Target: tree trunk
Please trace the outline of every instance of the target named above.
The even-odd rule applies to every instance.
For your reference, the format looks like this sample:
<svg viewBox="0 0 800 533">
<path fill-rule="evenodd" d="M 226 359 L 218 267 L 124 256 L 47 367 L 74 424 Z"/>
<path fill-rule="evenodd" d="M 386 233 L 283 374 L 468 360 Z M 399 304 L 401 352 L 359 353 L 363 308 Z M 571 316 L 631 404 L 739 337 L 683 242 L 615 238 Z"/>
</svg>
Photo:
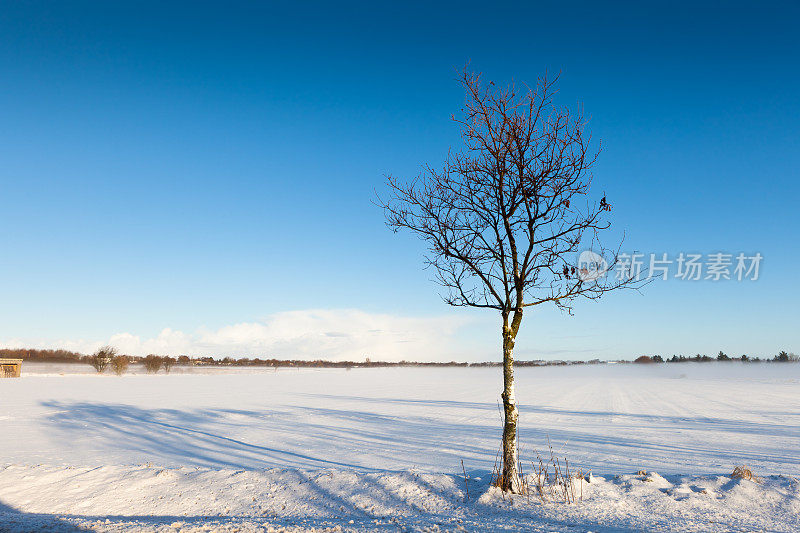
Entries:
<svg viewBox="0 0 800 533">
<path fill-rule="evenodd" d="M 521 493 L 521 481 L 518 471 L 519 460 L 518 455 L 517 430 L 518 410 L 516 403 L 514 384 L 513 353 L 515 333 L 513 325 L 509 327 L 508 316 L 503 314 L 503 369 L 504 387 L 501 396 L 503 400 L 504 414 L 504 424 L 502 442 L 502 468 L 501 489 L 513 493 Z M 518 326 L 518 320 L 515 316 L 514 323 Z"/>
</svg>

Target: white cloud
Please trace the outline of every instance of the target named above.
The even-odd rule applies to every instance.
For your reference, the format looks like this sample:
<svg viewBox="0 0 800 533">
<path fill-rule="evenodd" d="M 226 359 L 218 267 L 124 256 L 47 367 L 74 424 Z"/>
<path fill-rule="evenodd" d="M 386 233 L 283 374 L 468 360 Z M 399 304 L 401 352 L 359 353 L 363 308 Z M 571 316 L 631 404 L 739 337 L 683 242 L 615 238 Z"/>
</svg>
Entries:
<svg viewBox="0 0 800 533">
<path fill-rule="evenodd" d="M 396 361 L 401 360 L 430 361 L 484 359 L 486 355 L 472 343 L 459 341 L 458 331 L 473 321 L 469 317 L 461 315 L 430 317 L 412 317 L 384 314 L 375 314 L 353 309 L 305 310 L 276 313 L 260 321 L 235 324 L 215 329 L 201 328 L 191 334 L 166 327 L 154 338 L 145 338 L 126 332 L 114 334 L 107 339 L 98 341 L 66 340 L 27 342 L 17 339 L 1 343 L 7 347 L 63 348 L 88 353 L 105 344 L 111 344 L 129 355 L 145 355 L 151 353 L 166 355 L 253 357 L 291 359 L 363 360 L 366 356 L 375 360 Z"/>
</svg>

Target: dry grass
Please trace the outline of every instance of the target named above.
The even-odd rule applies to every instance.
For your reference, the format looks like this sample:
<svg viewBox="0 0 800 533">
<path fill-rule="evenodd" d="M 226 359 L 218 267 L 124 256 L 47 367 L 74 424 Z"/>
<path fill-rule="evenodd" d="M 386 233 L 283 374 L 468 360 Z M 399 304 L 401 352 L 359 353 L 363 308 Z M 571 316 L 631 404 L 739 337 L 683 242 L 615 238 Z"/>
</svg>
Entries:
<svg viewBox="0 0 800 533">
<path fill-rule="evenodd" d="M 524 475 L 522 462 L 518 466 L 518 471 L 521 478 L 521 494 L 529 498 L 537 497 L 543 502 L 555 502 L 572 504 L 582 500 L 583 492 L 584 472 L 573 468 L 566 457 L 556 456 L 548 439 L 549 458 L 544 458 L 537 452 L 537 460 L 531 462 L 532 473 Z M 491 486 L 502 487 L 504 482 L 500 452 L 498 452 L 492 474 Z"/>
<path fill-rule="evenodd" d="M 537 496 L 544 502 L 550 501 L 570 504 L 582 501 L 584 474 L 581 470 L 574 471 L 566 457 L 562 458 L 556 456 L 548 439 L 549 458 L 545 460 L 537 453 L 537 463 L 532 464 L 532 472 L 526 484 L 531 485 Z"/>
<path fill-rule="evenodd" d="M 730 477 L 738 479 L 743 479 L 752 481 L 757 483 L 761 483 L 761 479 L 756 476 L 748 466 L 745 465 L 741 466 L 736 466 L 733 471 Z"/>
</svg>

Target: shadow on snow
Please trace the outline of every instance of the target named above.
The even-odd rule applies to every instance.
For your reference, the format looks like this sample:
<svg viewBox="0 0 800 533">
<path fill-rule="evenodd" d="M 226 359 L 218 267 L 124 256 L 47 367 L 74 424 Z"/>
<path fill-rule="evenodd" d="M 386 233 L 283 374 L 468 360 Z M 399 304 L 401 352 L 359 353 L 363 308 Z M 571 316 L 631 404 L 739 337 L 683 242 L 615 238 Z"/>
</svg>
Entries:
<svg viewBox="0 0 800 533">
<path fill-rule="evenodd" d="M 128 452 L 136 461 L 221 468 L 347 468 L 364 472 L 408 469 L 416 466 L 430 471 L 442 471 L 444 465 L 452 465 L 450 472 L 459 471 L 462 458 L 468 467 L 492 470 L 499 447 L 500 416 L 464 416 L 464 410 L 472 412 L 498 408 L 486 403 L 368 398 L 318 395 L 329 405 L 335 405 L 334 400 L 348 400 L 348 408 L 286 405 L 257 410 L 200 408 L 196 409 L 145 408 L 122 404 L 48 401 L 41 404 L 52 410 L 48 420 L 56 428 L 55 436 L 71 444 L 81 440 Z M 606 472 L 627 472 L 654 464 L 683 464 L 714 463 L 721 451 L 716 443 L 704 437 L 681 442 L 669 438 L 675 432 L 695 432 L 700 437 L 719 431 L 793 439 L 800 439 L 800 429 L 794 426 L 775 426 L 732 419 L 573 411 L 522 405 L 521 412 L 529 416 L 557 414 L 556 421 L 546 419 L 539 427 L 520 427 L 520 442 L 527 462 L 537 451 L 546 452 L 548 438 L 560 455 L 567 455 L 576 466 Z M 768 446 L 722 450 L 730 464 L 800 464 L 800 457 L 787 454 L 777 441 L 774 450 Z M 382 414 L 374 411 L 377 403 L 431 406 L 431 417 L 410 413 Z M 602 449 L 604 458 L 602 464 L 586 464 L 585 458 L 595 456 Z M 609 433 L 608 426 L 617 426 L 620 430 Z M 582 420 L 568 421 L 572 415 Z"/>
</svg>

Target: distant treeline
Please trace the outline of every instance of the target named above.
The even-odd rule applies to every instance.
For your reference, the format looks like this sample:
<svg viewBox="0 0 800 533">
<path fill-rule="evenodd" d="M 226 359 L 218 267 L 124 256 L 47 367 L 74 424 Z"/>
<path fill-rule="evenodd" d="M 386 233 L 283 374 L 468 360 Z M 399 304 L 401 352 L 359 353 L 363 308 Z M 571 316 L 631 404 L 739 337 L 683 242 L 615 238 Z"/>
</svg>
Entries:
<svg viewBox="0 0 800 533">
<path fill-rule="evenodd" d="M 373 361 L 368 358 L 362 361 L 293 360 L 284 359 L 238 358 L 227 357 L 216 359 L 212 357 L 193 357 L 182 355 L 176 358 L 163 356 L 149 355 L 145 357 L 133 356 L 126 356 L 131 363 L 146 363 L 157 359 L 169 363 L 186 366 L 253 366 L 276 367 L 314 367 L 337 368 L 370 367 L 409 367 L 413 366 L 428 367 L 495 367 L 502 366 L 502 362 L 485 362 L 471 363 L 451 361 L 447 362 L 425 362 L 403 361 L 397 362 Z M 28 361 L 38 361 L 92 364 L 93 356 L 65 350 L 44 350 L 22 348 L 18 349 L 0 349 L 0 358 L 16 358 Z M 602 364 L 600 360 L 596 359 L 591 361 L 566 361 L 522 360 L 514 362 L 518 366 L 551 366 L 593 364 Z"/>
<path fill-rule="evenodd" d="M 227 357 L 216 359 L 212 357 L 193 357 L 182 355 L 176 358 L 163 356 L 149 355 L 145 357 L 133 356 L 126 356 L 131 363 L 140 363 L 144 364 L 157 359 L 170 366 L 175 364 L 185 366 L 239 366 L 341 368 L 368 367 L 497 367 L 502 366 L 502 362 L 483 362 L 471 363 L 451 361 L 447 362 L 426 362 L 404 361 L 397 362 L 373 361 L 368 358 L 362 361 L 290 360 L 286 359 L 236 358 Z M 698 354 L 690 357 L 673 355 L 670 359 L 659 355 L 650 356 L 644 355 L 635 359 L 633 363 L 677 363 L 690 362 L 737 361 L 757 363 L 762 362 L 794 362 L 800 360 L 797 355 L 783 351 L 771 358 L 752 357 L 745 355 L 738 357 L 730 357 L 720 351 L 716 357 Z M 15 358 L 31 361 L 92 364 L 92 356 L 72 351 L 57 349 L 0 349 L 0 358 Z M 519 367 L 558 366 L 574 365 L 605 364 L 597 358 L 589 361 L 571 361 L 519 360 L 514 363 Z M 618 363 L 628 363 L 631 361 L 614 361 Z"/>
<path fill-rule="evenodd" d="M 634 363 L 673 363 L 696 362 L 725 362 L 738 361 L 751 363 L 768 362 L 796 362 L 800 361 L 800 356 L 785 351 L 781 351 L 773 357 L 762 359 L 758 357 L 751 357 L 747 355 L 742 355 L 738 357 L 731 357 L 720 351 L 716 357 L 698 354 L 690 357 L 672 355 L 672 358 L 664 358 L 659 355 L 650 356 L 644 355 L 635 359 Z"/>
<path fill-rule="evenodd" d="M 20 348 L 22 349 L 0 349 L 0 358 L 11 358 L 35 361 L 62 362 L 68 362 L 72 363 L 81 362 L 88 362 L 89 356 L 80 353 L 59 349 L 49 349 L 43 350 Z"/>
</svg>

